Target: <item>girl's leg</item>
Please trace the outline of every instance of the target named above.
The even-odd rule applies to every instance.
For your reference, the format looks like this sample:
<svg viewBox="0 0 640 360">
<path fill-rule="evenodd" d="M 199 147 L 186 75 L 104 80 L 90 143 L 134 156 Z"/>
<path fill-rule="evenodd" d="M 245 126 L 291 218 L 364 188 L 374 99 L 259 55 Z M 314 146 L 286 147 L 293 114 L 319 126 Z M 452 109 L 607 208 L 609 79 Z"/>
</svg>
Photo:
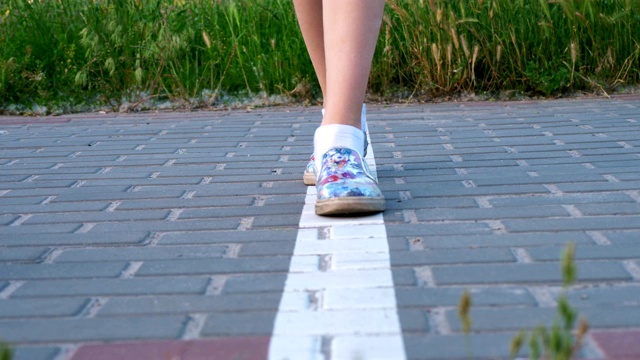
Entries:
<svg viewBox="0 0 640 360">
<path fill-rule="evenodd" d="M 326 98 L 326 76 L 325 55 L 324 40 L 323 17 L 323 0 L 295 0 L 293 1 L 299 25 L 318 80 L 323 94 L 323 98 Z"/>
<path fill-rule="evenodd" d="M 357 128 L 361 127 L 361 113 L 373 57 L 381 24 L 385 0 L 323 0 L 322 5 L 324 28 L 324 48 L 326 68 L 326 87 L 323 91 L 325 95 L 325 114 L 322 125 L 338 124 L 349 125 Z"/>
</svg>

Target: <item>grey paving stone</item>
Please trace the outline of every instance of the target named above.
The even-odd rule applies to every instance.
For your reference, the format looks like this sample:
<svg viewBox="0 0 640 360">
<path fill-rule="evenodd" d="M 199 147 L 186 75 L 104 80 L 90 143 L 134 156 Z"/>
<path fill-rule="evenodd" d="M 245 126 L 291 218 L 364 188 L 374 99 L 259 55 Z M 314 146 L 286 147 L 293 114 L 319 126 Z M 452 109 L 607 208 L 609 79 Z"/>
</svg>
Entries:
<svg viewBox="0 0 640 360">
<path fill-rule="evenodd" d="M 40 299 L 10 299 L 0 300 L 0 318 L 32 318 L 55 317 L 71 317 L 78 314 L 88 304 L 88 299 L 78 298 L 62 298 Z"/>
<path fill-rule="evenodd" d="M 8 226 L 0 227 L 0 238 L 3 241 L 14 241 L 16 240 L 24 242 L 24 239 L 28 239 L 33 234 L 42 234 L 71 233 L 79 229 L 83 225 L 79 223 L 73 224 L 68 222 L 67 224 L 41 225 L 19 226 Z"/>
<path fill-rule="evenodd" d="M 485 234 L 491 233 L 491 229 L 487 224 L 477 223 L 458 223 L 428 224 L 394 224 L 390 223 L 386 224 L 387 236 L 422 236 L 451 235 L 468 234 L 466 235 Z"/>
<path fill-rule="evenodd" d="M 16 215 L 7 214 L 9 215 L 0 215 L 0 225 L 8 225 L 12 223 L 20 217 Z"/>
<path fill-rule="evenodd" d="M 288 241 L 281 241 L 259 242 L 244 244 L 241 247 L 238 255 L 239 257 L 252 256 L 267 256 L 280 255 L 285 256 L 293 254 L 294 249 L 295 245 L 295 239 L 291 239 Z"/>
<path fill-rule="evenodd" d="M 478 205 L 473 198 L 419 198 L 415 199 L 397 199 L 394 201 L 387 201 L 386 206 L 387 212 L 393 210 L 416 209 L 448 208 L 477 208 Z"/>
<path fill-rule="evenodd" d="M 180 214 L 180 219 L 214 218 L 227 217 L 270 215 L 278 214 L 279 215 L 290 215 L 286 217 L 292 217 L 299 218 L 304 203 L 297 204 L 277 205 L 268 206 L 234 207 L 203 209 L 188 209 Z"/>
<path fill-rule="evenodd" d="M 111 261 L 136 261 L 159 260 L 182 259 L 210 259 L 223 257 L 227 251 L 228 246 L 166 246 L 144 247 L 93 248 L 91 249 L 65 249 L 59 256 L 55 258 L 55 263 L 72 262 L 88 262 Z"/>
<path fill-rule="evenodd" d="M 39 247 L 41 248 L 3 248 L 0 254 L 0 262 L 33 262 L 39 259 L 43 254 L 47 253 L 48 249 Z"/>
<path fill-rule="evenodd" d="M 58 195 L 51 203 L 70 201 L 70 202 L 89 201 L 104 201 L 131 200 L 150 199 L 175 198 L 179 198 L 185 193 L 186 189 L 167 189 L 164 191 L 143 191 L 127 192 L 130 188 L 130 186 L 119 186 L 114 188 L 110 187 L 107 189 L 103 188 L 98 191 L 94 188 L 79 188 L 73 190 L 78 190 L 82 189 L 82 192 L 78 191 L 68 192 L 53 195 Z"/>
<path fill-rule="evenodd" d="M 585 183 L 565 184 L 559 184 L 557 185 L 560 190 L 567 193 L 574 192 L 618 191 L 625 190 L 636 190 L 640 189 L 640 181 L 618 182 L 619 183 L 611 182 L 604 181 L 602 182 L 589 182 Z"/>
<path fill-rule="evenodd" d="M 536 219 L 536 218 L 524 220 L 519 219 L 515 220 L 504 220 L 503 223 L 508 231 L 515 232 L 556 231 L 564 231 L 611 230 L 638 229 L 640 222 L 640 216 L 602 216 L 598 217 L 571 218 L 567 219 Z"/>
<path fill-rule="evenodd" d="M 584 194 L 573 194 L 551 195 L 531 196 L 509 197 L 492 198 L 487 200 L 493 207 L 510 207 L 546 205 L 552 205 L 556 204 L 560 205 L 581 204 L 599 204 L 593 206 L 598 208 L 602 204 L 613 203 L 617 204 L 624 203 L 632 203 L 636 202 L 632 198 L 625 194 L 619 193 L 588 193 Z"/>
<path fill-rule="evenodd" d="M 256 242 L 266 242 L 290 240 L 295 240 L 297 235 L 297 228 L 295 229 L 282 229 L 237 231 L 233 230 L 229 231 L 211 231 L 189 232 L 170 232 L 162 234 L 158 242 L 159 245 L 200 244 L 239 243 Z"/>
<path fill-rule="evenodd" d="M 464 291 L 470 289 L 459 287 L 448 287 L 444 288 L 396 288 L 396 300 L 399 308 L 412 307 L 434 307 L 457 306 Z M 518 287 L 498 287 L 496 288 L 474 288 L 470 290 L 474 307 L 513 306 L 525 305 L 530 306 L 535 306 L 536 302 L 526 288 Z"/>
<path fill-rule="evenodd" d="M 415 199 L 415 197 L 448 197 L 485 196 L 532 194 L 549 194 L 549 190 L 541 185 L 507 185 L 503 186 L 492 186 L 469 188 L 461 187 L 463 188 L 435 187 L 435 186 L 430 189 L 426 188 L 415 189 L 411 189 L 411 193 Z M 461 182 L 459 186 L 463 186 Z"/>
<path fill-rule="evenodd" d="M 602 232 L 603 235 L 609 240 L 615 244 L 620 245 L 634 245 L 640 244 L 640 231 L 620 231 L 618 232 Z"/>
<path fill-rule="evenodd" d="M 100 311 L 97 316 L 113 316 L 149 314 L 173 314 L 196 313 L 224 313 L 248 311 L 277 311 L 280 302 L 281 294 L 277 292 L 267 293 L 219 295 L 207 296 L 193 295 L 159 296 L 125 297 L 114 298 L 110 299 Z"/>
<path fill-rule="evenodd" d="M 43 347 L 31 346 L 27 347 L 23 346 L 18 346 L 15 350 L 13 360 L 53 360 L 60 353 L 60 349 L 53 347 Z"/>
<path fill-rule="evenodd" d="M 142 266 L 135 275 L 137 276 L 186 275 L 209 274 L 257 273 L 263 273 L 268 272 L 275 273 L 288 271 L 290 259 L 289 257 L 279 257 L 263 258 L 259 257 L 257 258 L 221 259 L 214 261 L 207 259 L 175 260 L 153 260 L 144 262 Z"/>
<path fill-rule="evenodd" d="M 473 322 L 472 327 L 474 331 L 479 332 L 493 331 L 491 332 L 511 330 L 516 331 L 523 329 L 532 329 L 539 325 L 550 326 L 553 322 L 554 316 L 556 312 L 556 308 L 521 307 L 515 308 L 516 307 L 508 308 L 503 307 L 499 309 L 490 309 L 486 308 L 480 309 L 470 309 L 470 316 Z M 446 317 L 453 331 L 458 332 L 462 331 L 461 321 L 457 313 L 457 309 L 447 311 Z"/>
<path fill-rule="evenodd" d="M 276 314 L 276 311 L 250 311 L 252 312 L 237 313 L 219 314 L 209 315 L 202 329 L 201 335 L 209 337 L 214 336 L 247 336 L 258 335 L 269 336 L 272 332 Z"/>
<path fill-rule="evenodd" d="M 81 245 L 85 246 L 100 245 L 113 245 L 136 244 L 143 242 L 149 237 L 149 232 L 145 231 L 137 231 L 127 232 L 119 231 L 84 234 L 85 233 L 68 234 L 52 233 L 54 229 L 47 233 L 45 225 L 36 227 L 45 229 L 40 233 L 31 233 L 24 231 L 17 231 L 14 236 L 0 237 L 2 246 L 66 246 Z M 26 229 L 32 229 L 35 226 L 31 226 Z M 25 230 L 21 226 L 18 230 Z"/>
<path fill-rule="evenodd" d="M 210 282 L 210 278 L 202 277 L 171 277 L 165 276 L 160 278 L 145 278 L 111 279 L 106 278 L 62 280 L 56 279 L 27 281 L 12 294 L 11 298 L 44 297 L 60 296 L 67 297 L 102 296 L 123 296 L 146 295 L 177 294 L 203 294 Z"/>
<path fill-rule="evenodd" d="M 576 205 L 576 207 L 580 212 L 586 216 L 609 215 L 635 215 L 640 214 L 640 203 L 616 203 L 614 204 L 586 204 Z"/>
<path fill-rule="evenodd" d="M 579 260 L 595 260 L 618 259 L 631 259 L 640 258 L 640 247 L 632 245 L 582 245 L 576 247 L 575 258 Z M 539 247 L 537 248 L 526 249 L 528 253 L 534 261 L 555 261 L 559 259 L 559 254 L 563 252 L 563 247 Z"/>
<path fill-rule="evenodd" d="M 419 335 L 406 335 L 403 337 L 407 358 L 412 360 L 435 359 L 467 359 L 471 358 L 476 359 L 504 359 L 509 358 L 509 345 L 515 333 L 504 333 L 472 334 L 468 336 L 462 335 L 439 335 L 435 334 Z"/>
<path fill-rule="evenodd" d="M 394 252 L 390 253 L 392 266 L 432 265 L 437 264 L 454 264 L 463 263 L 467 264 L 474 263 L 502 263 L 515 262 L 516 260 L 511 251 L 505 248 L 447 249 L 429 249 L 422 251 L 404 251 Z"/>
<path fill-rule="evenodd" d="M 0 205 L 0 213 L 11 214 L 25 214 L 48 213 L 82 212 L 87 211 L 100 211 L 106 209 L 110 204 L 106 202 L 77 202 L 73 203 L 49 203 L 41 205 L 12 205 L 6 206 Z"/>
<path fill-rule="evenodd" d="M 34 224 L 60 224 L 67 223 L 122 222 L 154 220 L 161 220 L 166 219 L 171 212 L 167 210 L 148 210 L 126 211 L 117 211 L 102 212 L 91 212 L 87 211 L 79 213 L 34 214 L 21 225 L 26 226 Z"/>
<path fill-rule="evenodd" d="M 164 316 L 156 315 L 149 316 L 78 319 L 46 319 L 28 320 L 24 319 L 6 320 L 0 320 L 0 337 L 9 342 L 34 343 L 97 341 L 177 338 L 183 330 L 187 318 L 183 316 Z M 59 331 L 64 328 L 67 331 Z"/>
<path fill-rule="evenodd" d="M 563 232 L 561 233 L 538 233 L 504 234 L 472 235 L 456 235 L 434 236 L 427 235 L 401 237 L 405 242 L 415 242 L 419 245 L 427 249 L 450 248 L 457 248 L 461 247 L 474 249 L 488 247 L 515 247 L 559 245 L 565 245 L 569 243 L 582 244 L 594 244 L 593 238 L 582 232 Z"/>
<path fill-rule="evenodd" d="M 616 284 L 597 284 L 591 287 L 582 288 L 580 287 L 569 290 L 567 296 L 571 304 L 580 308 L 588 307 L 605 308 L 632 306 L 636 307 L 640 305 L 640 287 L 636 284 L 630 283 L 623 286 Z"/>
<path fill-rule="evenodd" d="M 135 221 L 137 222 L 128 221 L 109 223 L 98 223 L 91 229 L 90 233 L 101 233 L 115 231 L 129 231 L 134 232 L 147 231 L 156 232 L 179 231 L 217 230 L 226 230 L 237 229 L 240 223 L 240 219 L 227 218 L 225 219 L 191 220 L 165 221 Z"/>
<path fill-rule="evenodd" d="M 524 206 L 515 208 L 481 208 L 459 209 L 455 208 L 451 209 L 440 209 L 418 210 L 415 211 L 418 221 L 467 220 L 491 220 L 495 219 L 499 220 L 513 218 L 537 218 L 560 217 L 568 217 L 569 213 L 563 208 L 559 206 Z"/>
<path fill-rule="evenodd" d="M 284 272 L 280 274 L 265 274 L 243 275 L 235 275 L 228 278 L 222 291 L 223 294 L 246 293 L 271 292 L 281 292 L 284 287 L 284 284 L 287 276 Z"/>
<path fill-rule="evenodd" d="M 38 205 L 42 203 L 42 201 L 46 200 L 48 196 L 33 196 L 15 197 L 11 196 L 11 190 L 5 189 L 10 191 L 4 195 L 0 197 L 0 205 L 1 207 L 17 205 Z M 5 190 L 4 188 L 0 186 L 0 190 Z"/>
<path fill-rule="evenodd" d="M 485 284 L 494 284 L 507 283 L 511 284 L 526 283 L 535 283 L 552 284 L 561 282 L 560 268 L 558 263 L 535 263 L 531 264 L 496 264 L 445 266 L 433 266 L 432 271 L 437 285 Z M 604 281 L 615 280 L 619 281 L 630 280 L 630 276 L 619 263 L 603 261 L 597 262 L 578 262 L 577 266 L 580 270 L 576 281 Z"/>
<path fill-rule="evenodd" d="M 122 262 L 113 262 L 111 263 L 80 263 L 76 264 L 72 263 L 62 264 L 8 264 L 0 263 L 0 279 L 9 280 L 53 279 L 78 278 L 116 277 L 125 269 L 126 264 Z"/>
</svg>

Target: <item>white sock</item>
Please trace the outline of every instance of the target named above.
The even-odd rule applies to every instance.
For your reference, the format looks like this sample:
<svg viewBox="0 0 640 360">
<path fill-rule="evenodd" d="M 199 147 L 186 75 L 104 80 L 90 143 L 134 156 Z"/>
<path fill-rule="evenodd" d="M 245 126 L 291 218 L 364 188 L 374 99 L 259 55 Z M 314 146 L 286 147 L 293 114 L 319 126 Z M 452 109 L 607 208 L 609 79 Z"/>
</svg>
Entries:
<svg viewBox="0 0 640 360">
<path fill-rule="evenodd" d="M 368 129 L 366 119 L 366 104 L 363 104 L 361 114 L 361 130 L 364 132 L 368 132 Z M 325 114 L 325 110 L 324 107 L 321 111 L 323 117 Z"/>
<path fill-rule="evenodd" d="M 347 148 L 355 150 L 362 156 L 364 149 L 364 133 L 359 129 L 353 126 L 338 124 L 321 126 L 315 131 L 314 140 L 314 145 L 315 163 L 318 170 L 321 168 L 322 160 L 322 156 L 329 150 L 333 148 Z"/>
</svg>

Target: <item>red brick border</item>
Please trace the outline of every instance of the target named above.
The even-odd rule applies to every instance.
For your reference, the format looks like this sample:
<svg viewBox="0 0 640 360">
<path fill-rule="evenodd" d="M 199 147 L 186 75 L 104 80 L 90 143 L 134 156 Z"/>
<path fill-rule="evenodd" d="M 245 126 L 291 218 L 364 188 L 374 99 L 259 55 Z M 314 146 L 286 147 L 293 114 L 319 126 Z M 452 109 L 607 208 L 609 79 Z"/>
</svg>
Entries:
<svg viewBox="0 0 640 360">
<path fill-rule="evenodd" d="M 626 329 L 624 330 L 600 331 L 595 331 L 591 332 L 591 336 L 605 355 L 605 359 L 612 360 L 635 360 L 640 359 L 640 329 Z"/>
</svg>

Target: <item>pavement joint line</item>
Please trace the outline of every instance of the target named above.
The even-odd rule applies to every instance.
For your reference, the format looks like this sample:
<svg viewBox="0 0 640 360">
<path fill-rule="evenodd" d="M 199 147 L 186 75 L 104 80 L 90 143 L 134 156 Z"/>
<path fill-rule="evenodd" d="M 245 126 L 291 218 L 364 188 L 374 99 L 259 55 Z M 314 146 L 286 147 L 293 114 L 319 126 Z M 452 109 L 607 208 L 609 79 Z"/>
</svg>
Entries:
<svg viewBox="0 0 640 360">
<path fill-rule="evenodd" d="M 182 199 L 192 199 L 193 197 L 196 193 L 196 191 L 185 191 L 183 195 L 179 198 Z"/>
<path fill-rule="evenodd" d="M 243 245 L 239 244 L 228 244 L 227 247 L 225 254 L 222 256 L 225 258 L 238 258 L 239 253 Z"/>
<path fill-rule="evenodd" d="M 64 249 L 54 247 L 50 248 L 49 249 L 49 250 L 42 255 L 40 259 L 40 263 L 48 264 L 52 264 L 56 258 L 62 254 L 64 250 Z"/>
<path fill-rule="evenodd" d="M 241 219 L 238 227 L 237 230 L 242 231 L 243 231 L 247 230 L 251 228 L 255 217 L 243 217 Z"/>
<path fill-rule="evenodd" d="M 0 197 L 5 195 L 11 191 L 12 190 L 0 190 Z"/>
<path fill-rule="evenodd" d="M 381 213 L 364 217 L 342 218 L 321 217 L 314 214 L 316 188 L 311 186 L 307 188 L 307 195 L 298 226 L 298 233 L 279 307 L 274 323 L 269 349 L 268 359 L 297 358 L 322 358 L 326 360 L 341 358 L 348 352 L 366 358 L 376 356 L 371 352 L 379 342 L 376 335 L 383 333 L 387 336 L 385 346 L 394 359 L 406 359 L 405 350 L 397 307 L 389 256 L 389 249 L 384 219 Z M 286 304 L 293 304 L 300 291 L 314 290 L 320 292 L 330 290 L 335 296 L 335 301 L 341 301 L 343 291 L 356 290 L 348 283 L 353 280 L 357 275 L 358 289 L 387 287 L 394 295 L 377 299 L 385 312 L 357 311 L 338 311 L 321 306 L 316 309 L 309 309 L 308 304 L 293 311 Z M 349 249 L 351 239 L 367 239 L 368 246 L 379 251 L 375 269 L 363 269 L 355 270 L 334 265 L 334 257 Z M 295 339 L 300 336 L 309 336 L 321 339 L 320 346 L 310 346 L 302 350 Z M 332 246 L 324 248 L 311 256 L 303 251 L 307 245 L 331 240 Z M 326 339 L 344 334 L 346 325 L 352 331 L 351 336 L 340 337 L 341 343 L 340 349 L 333 349 Z M 365 159 L 370 166 L 372 175 L 377 178 L 374 155 L 371 146 Z M 356 252 L 360 258 L 348 260 L 354 262 L 367 261 L 368 257 Z M 332 350 L 327 353 L 327 346 Z"/>
<path fill-rule="evenodd" d="M 118 278 L 123 279 L 129 279 L 133 277 L 134 277 L 137 272 L 141 267 L 144 263 L 141 261 L 133 261 L 129 262 L 126 268 L 122 271 L 118 277 Z"/>
<path fill-rule="evenodd" d="M 399 191 L 399 196 L 400 200 L 409 200 L 413 198 L 410 191 Z"/>
<path fill-rule="evenodd" d="M 631 191 L 628 191 L 624 192 L 624 193 L 632 198 L 637 202 L 640 203 L 640 190 L 635 190 Z"/>
<path fill-rule="evenodd" d="M 158 177 L 161 173 L 162 172 L 154 172 L 147 178 L 152 179 L 154 179 Z"/>
<path fill-rule="evenodd" d="M 205 296 L 213 296 L 221 294 L 228 278 L 227 276 L 221 276 L 215 275 L 217 276 L 211 276 L 208 283 L 204 293 Z"/>
<path fill-rule="evenodd" d="M 210 184 L 210 183 L 213 178 L 214 177 L 208 176 L 204 176 L 198 185 L 205 185 Z"/>
<path fill-rule="evenodd" d="M 610 245 L 612 244 L 610 240 L 605 237 L 601 232 L 595 231 L 586 231 L 585 233 L 598 245 L 604 245 L 602 246 Z"/>
<path fill-rule="evenodd" d="M 25 281 L 15 280 L 10 280 L 7 286 L 0 290 L 0 299 L 6 300 L 7 299 L 16 291 L 23 285 L 25 284 Z"/>
<path fill-rule="evenodd" d="M 591 332 L 587 332 L 583 339 L 582 345 L 581 352 L 586 359 L 605 359 L 606 357 L 604 352 L 593 338 Z"/>
<path fill-rule="evenodd" d="M 151 232 L 145 239 L 140 242 L 140 245 L 145 246 L 153 247 L 157 245 L 163 235 L 162 233 L 156 232 Z"/>
<path fill-rule="evenodd" d="M 122 201 L 114 201 L 109 204 L 109 206 L 103 211 L 108 212 L 114 212 L 118 206 L 122 204 Z"/>
<path fill-rule="evenodd" d="M 518 263 L 525 263 L 527 264 L 535 262 L 533 260 L 525 248 L 512 248 L 511 250 Z"/>
<path fill-rule="evenodd" d="M 589 163 L 582 163 L 581 165 L 586 168 L 589 169 L 594 169 L 596 168 L 593 164 Z"/>
<path fill-rule="evenodd" d="M 543 184 L 543 186 L 549 190 L 552 194 L 557 195 L 563 195 L 564 193 L 554 184 Z"/>
<path fill-rule="evenodd" d="M 549 288 L 546 286 L 532 286 L 527 288 L 528 291 L 535 300 L 540 307 L 547 308 L 553 308 L 557 306 L 557 303 Z"/>
<path fill-rule="evenodd" d="M 165 219 L 167 221 L 177 221 L 184 209 L 180 208 L 175 208 L 177 209 L 171 209 L 170 212 Z"/>
<path fill-rule="evenodd" d="M 9 224 L 8 226 L 19 226 L 21 225 L 33 216 L 32 214 L 20 214 L 18 218 Z"/>
<path fill-rule="evenodd" d="M 531 166 L 524 160 L 516 160 L 516 162 L 519 166 L 524 167 L 526 167 Z"/>
<path fill-rule="evenodd" d="M 81 234 L 89 232 L 96 224 L 97 223 L 83 223 L 83 224 L 79 226 L 79 228 L 74 231 L 74 233 L 79 234 Z"/>
<path fill-rule="evenodd" d="M 622 263 L 625 269 L 632 277 L 635 281 L 640 281 L 640 266 L 633 261 L 635 260 L 624 260 Z"/>
<path fill-rule="evenodd" d="M 37 175 L 32 175 L 28 177 L 21 181 L 22 182 L 31 182 L 36 179 L 40 177 Z"/>
<path fill-rule="evenodd" d="M 465 188 L 473 188 L 477 187 L 473 180 L 463 180 L 462 183 Z"/>
<path fill-rule="evenodd" d="M 616 143 L 618 144 L 624 148 L 630 149 L 628 148 L 633 148 L 635 147 L 623 141 L 620 141 Z"/>
<path fill-rule="evenodd" d="M 109 298 L 103 297 L 93 297 L 88 300 L 86 304 L 78 313 L 77 318 L 94 318 L 102 308 L 107 302 Z"/>
<path fill-rule="evenodd" d="M 606 179 L 608 181 L 614 183 L 618 183 L 621 181 L 618 179 L 613 175 L 607 174 L 603 174 L 602 177 Z"/>
<path fill-rule="evenodd" d="M 327 360 L 332 359 L 332 351 L 333 337 L 331 336 L 322 336 L 321 338 L 320 351 L 322 358 Z"/>
<path fill-rule="evenodd" d="M 407 240 L 409 244 L 409 247 L 411 251 L 423 251 L 427 248 L 425 248 L 423 239 L 420 237 L 413 237 L 415 238 L 407 239 Z"/>
<path fill-rule="evenodd" d="M 540 177 L 540 174 L 538 172 L 532 171 L 528 171 L 527 174 L 528 175 L 531 177 Z"/>
<path fill-rule="evenodd" d="M 49 196 L 43 200 L 40 204 L 41 205 L 45 205 L 49 203 L 55 199 L 57 197 L 55 196 Z"/>
<path fill-rule="evenodd" d="M 79 350 L 80 346 L 81 345 L 75 344 L 64 344 L 62 345 L 57 345 L 58 347 L 58 352 L 55 357 L 54 356 L 52 360 L 68 360 L 72 359 L 75 353 Z"/>
<path fill-rule="evenodd" d="M 182 333 L 180 337 L 183 340 L 189 340 L 198 339 L 207 319 L 207 315 L 198 313 L 199 314 L 189 314 L 187 322 L 185 325 Z"/>
<path fill-rule="evenodd" d="M 215 169 L 216 170 L 224 170 L 224 169 L 226 165 L 227 164 L 222 163 L 224 164 L 216 164 Z"/>
<path fill-rule="evenodd" d="M 109 172 L 114 168 L 112 167 L 104 167 L 102 168 L 95 173 L 97 174 L 105 174 Z"/>
<path fill-rule="evenodd" d="M 410 209 L 406 209 L 402 211 L 404 220 L 405 224 L 406 223 L 414 224 L 419 223 L 415 210 Z"/>
<path fill-rule="evenodd" d="M 580 218 L 584 216 L 580 210 L 574 205 L 568 205 L 564 204 L 562 205 L 561 205 L 569 214 L 572 218 Z"/>
<path fill-rule="evenodd" d="M 431 310 L 429 318 L 429 323 L 434 333 L 438 335 L 447 335 L 452 334 L 452 330 L 450 325 L 446 316 L 446 308 L 435 308 Z"/>
<path fill-rule="evenodd" d="M 252 206 L 258 206 L 256 207 L 264 206 L 268 198 L 269 197 L 265 196 L 258 195 L 254 197 L 254 202 L 253 200 Z"/>
<path fill-rule="evenodd" d="M 491 229 L 493 233 L 493 234 L 497 235 L 506 234 L 506 228 L 504 224 L 499 220 L 486 220 L 488 221 L 484 221 Z"/>
<path fill-rule="evenodd" d="M 455 168 L 456 173 L 459 175 L 468 175 L 468 170 L 464 168 Z"/>
<path fill-rule="evenodd" d="M 406 179 L 403 177 L 398 177 L 394 178 L 394 180 L 395 184 L 399 185 L 404 184 L 406 184 Z"/>
<path fill-rule="evenodd" d="M 434 275 L 430 266 L 421 266 L 419 267 L 414 267 L 414 274 L 417 281 L 417 285 L 420 287 L 436 288 L 436 284 Z"/>
<path fill-rule="evenodd" d="M 450 158 L 453 162 L 463 162 L 463 158 L 461 156 L 457 155 L 451 155 Z"/>
</svg>

